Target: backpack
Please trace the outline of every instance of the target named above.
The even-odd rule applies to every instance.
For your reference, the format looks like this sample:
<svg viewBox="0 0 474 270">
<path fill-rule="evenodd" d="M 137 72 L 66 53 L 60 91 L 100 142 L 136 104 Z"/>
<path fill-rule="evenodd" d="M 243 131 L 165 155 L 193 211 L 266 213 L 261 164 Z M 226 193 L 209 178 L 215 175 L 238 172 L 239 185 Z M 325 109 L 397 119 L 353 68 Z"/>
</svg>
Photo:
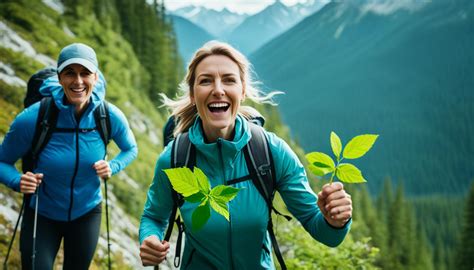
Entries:
<svg viewBox="0 0 474 270">
<path fill-rule="evenodd" d="M 283 216 L 288 220 L 292 218 L 282 214 L 274 208 L 272 203 L 276 190 L 275 170 L 271 151 L 263 127 L 265 121 L 262 116 L 258 116 L 249 120 L 248 123 L 252 136 L 249 142 L 243 149 L 247 167 L 249 171 L 249 175 L 228 181 L 227 184 L 233 184 L 251 179 L 257 189 L 265 200 L 269 210 L 269 219 L 267 227 L 275 254 L 282 269 L 287 269 L 276 239 L 273 228 L 272 215 L 272 210 L 277 214 Z M 196 163 L 196 151 L 195 147 L 190 141 L 188 132 L 183 132 L 176 137 L 173 143 L 171 153 L 171 168 L 187 167 L 192 170 Z M 178 236 L 175 253 L 174 266 L 179 267 L 181 254 L 182 234 L 184 231 L 184 225 L 179 215 L 176 218 L 177 210 L 184 202 L 184 198 L 173 189 L 172 189 L 173 206 L 164 240 L 169 241 L 175 222 L 178 229 Z M 164 128 L 164 134 L 165 146 L 173 137 L 172 133 L 175 125 L 175 119 L 171 116 Z"/>
</svg>

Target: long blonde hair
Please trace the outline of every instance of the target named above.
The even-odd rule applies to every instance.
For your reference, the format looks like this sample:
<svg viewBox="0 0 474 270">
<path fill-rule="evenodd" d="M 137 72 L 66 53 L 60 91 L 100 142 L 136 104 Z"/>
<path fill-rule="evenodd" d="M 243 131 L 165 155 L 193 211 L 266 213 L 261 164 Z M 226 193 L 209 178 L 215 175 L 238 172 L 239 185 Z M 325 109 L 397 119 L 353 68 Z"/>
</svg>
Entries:
<svg viewBox="0 0 474 270">
<path fill-rule="evenodd" d="M 163 105 L 169 109 L 177 124 L 173 133 L 176 135 L 189 129 L 198 114 L 196 106 L 191 103 L 190 95 L 194 90 L 196 68 L 201 61 L 207 57 L 213 55 L 222 55 L 229 58 L 238 65 L 240 76 L 245 92 L 246 97 L 256 103 L 264 103 L 276 105 L 272 100 L 273 96 L 284 93 L 279 91 L 275 91 L 265 94 L 255 86 L 259 83 L 255 82 L 251 76 L 252 69 L 250 63 L 244 55 L 227 43 L 215 41 L 209 41 L 196 51 L 188 66 L 185 78 L 179 87 L 181 94 L 175 100 L 168 98 L 165 94 L 161 93 Z M 253 117 L 259 115 L 258 111 L 249 106 L 240 106 L 238 113 L 248 119 Z"/>
</svg>

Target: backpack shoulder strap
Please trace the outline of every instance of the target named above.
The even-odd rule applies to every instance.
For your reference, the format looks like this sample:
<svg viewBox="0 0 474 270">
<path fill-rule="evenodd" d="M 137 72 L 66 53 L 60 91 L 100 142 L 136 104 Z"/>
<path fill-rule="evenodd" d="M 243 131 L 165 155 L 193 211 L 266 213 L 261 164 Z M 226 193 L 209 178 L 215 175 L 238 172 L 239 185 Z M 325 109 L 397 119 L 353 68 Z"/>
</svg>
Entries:
<svg viewBox="0 0 474 270">
<path fill-rule="evenodd" d="M 49 141 L 56 126 L 58 117 L 59 110 L 56 106 L 52 97 L 44 97 L 40 102 L 40 107 L 38 113 L 34 134 L 29 153 L 27 155 L 25 164 L 26 165 L 22 167 L 24 172 L 34 170 L 36 166 L 36 162 L 39 155 Z"/>
<path fill-rule="evenodd" d="M 163 146 L 166 146 L 168 143 L 174 139 L 173 132 L 176 125 L 174 116 L 170 116 L 167 121 L 163 129 Z"/>
<path fill-rule="evenodd" d="M 244 149 L 244 153 L 247 165 L 252 181 L 271 209 L 272 202 L 276 189 L 275 171 L 270 148 L 266 136 L 262 127 L 249 121 L 248 124 L 252 136 L 249 142 Z"/>
<path fill-rule="evenodd" d="M 187 167 L 192 170 L 196 163 L 196 150 L 194 145 L 190 141 L 188 132 L 185 132 L 178 135 L 173 142 L 172 146 L 171 155 L 171 168 Z M 179 214 L 176 218 L 177 208 L 181 206 L 184 202 L 183 197 L 171 188 L 172 195 L 173 201 L 173 206 L 171 214 L 169 220 L 167 230 L 165 234 L 164 240 L 167 241 L 170 239 L 175 221 L 178 228 L 178 237 L 176 245 L 175 253 L 174 266 L 179 267 L 181 257 L 181 253 L 182 235 L 184 231 L 184 224 L 181 220 Z"/>
<path fill-rule="evenodd" d="M 104 143 L 104 145 L 106 148 L 111 138 L 111 126 L 109 110 L 109 105 L 107 101 L 104 101 L 100 103 L 100 104 L 93 112 L 96 125 L 98 131 Z"/>
<path fill-rule="evenodd" d="M 256 123 L 249 121 L 248 124 L 252 136 L 249 142 L 244 149 L 244 154 L 251 179 L 259 192 L 266 201 L 269 211 L 269 221 L 267 225 L 267 229 L 269 233 L 274 251 L 278 261 L 282 269 L 287 270 L 286 266 L 274 233 L 271 213 L 272 209 L 276 213 L 283 216 L 289 220 L 291 217 L 283 215 L 274 208 L 272 203 L 276 189 L 276 177 L 273 159 L 268 141 L 263 128 Z"/>
</svg>

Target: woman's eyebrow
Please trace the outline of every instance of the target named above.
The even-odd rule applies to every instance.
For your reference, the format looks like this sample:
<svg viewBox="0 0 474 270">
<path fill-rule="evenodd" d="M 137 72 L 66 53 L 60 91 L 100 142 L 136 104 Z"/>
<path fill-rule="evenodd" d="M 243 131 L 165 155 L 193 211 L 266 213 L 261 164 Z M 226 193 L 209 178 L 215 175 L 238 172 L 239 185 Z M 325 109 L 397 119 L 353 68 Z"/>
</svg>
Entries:
<svg viewBox="0 0 474 270">
<path fill-rule="evenodd" d="M 233 73 L 225 73 L 227 74 L 223 74 L 222 77 L 230 77 L 239 76 L 237 74 Z"/>
</svg>

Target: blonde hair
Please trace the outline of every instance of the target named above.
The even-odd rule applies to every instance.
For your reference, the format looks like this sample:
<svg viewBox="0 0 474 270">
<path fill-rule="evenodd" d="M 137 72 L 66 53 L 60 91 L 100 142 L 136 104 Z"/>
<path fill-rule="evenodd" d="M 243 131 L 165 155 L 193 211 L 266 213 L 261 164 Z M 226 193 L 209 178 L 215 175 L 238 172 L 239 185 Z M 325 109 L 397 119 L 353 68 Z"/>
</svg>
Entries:
<svg viewBox="0 0 474 270">
<path fill-rule="evenodd" d="M 196 51 L 188 66 L 186 75 L 179 87 L 181 94 L 175 100 L 168 98 L 164 93 L 159 94 L 162 98 L 163 106 L 169 109 L 177 124 L 173 133 L 175 136 L 180 133 L 186 131 L 193 123 L 198 113 L 195 105 L 191 103 L 190 96 L 194 89 L 196 69 L 200 62 L 208 56 L 217 55 L 222 55 L 229 58 L 238 65 L 240 76 L 245 93 L 245 96 L 254 102 L 259 104 L 266 103 L 272 105 L 277 105 L 272 101 L 273 96 L 284 93 L 279 91 L 275 91 L 265 94 L 255 86 L 259 83 L 252 79 L 252 70 L 251 65 L 244 55 L 227 43 L 215 41 L 209 41 Z M 249 106 L 240 106 L 238 113 L 248 119 L 260 115 L 257 110 Z"/>
</svg>

